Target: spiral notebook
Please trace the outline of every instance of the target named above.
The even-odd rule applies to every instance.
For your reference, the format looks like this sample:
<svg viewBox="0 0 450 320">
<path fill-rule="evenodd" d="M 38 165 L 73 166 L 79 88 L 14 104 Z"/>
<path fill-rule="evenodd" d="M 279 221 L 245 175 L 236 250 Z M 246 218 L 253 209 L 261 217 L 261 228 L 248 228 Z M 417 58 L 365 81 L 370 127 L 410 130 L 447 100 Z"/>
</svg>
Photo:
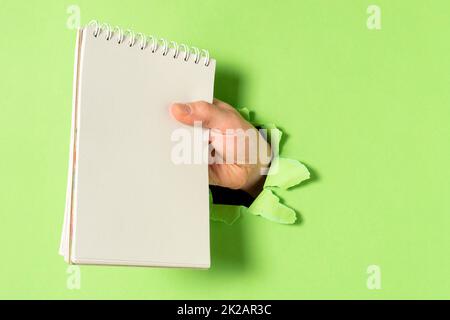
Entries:
<svg viewBox="0 0 450 320">
<path fill-rule="evenodd" d="M 86 264 L 210 268 L 209 229 L 209 196 L 207 163 L 195 164 L 175 164 L 171 158 L 173 145 L 172 133 L 181 127 L 194 135 L 196 129 L 183 126 L 173 119 L 169 111 L 170 103 L 203 100 L 212 102 L 215 67 L 215 60 L 211 59 L 207 51 L 131 31 L 93 22 L 78 31 L 75 59 L 71 143 L 65 215 L 60 250 L 66 261 L 75 264 Z M 207 140 L 202 139 L 201 148 L 194 151 L 205 155 L 208 151 Z"/>
</svg>

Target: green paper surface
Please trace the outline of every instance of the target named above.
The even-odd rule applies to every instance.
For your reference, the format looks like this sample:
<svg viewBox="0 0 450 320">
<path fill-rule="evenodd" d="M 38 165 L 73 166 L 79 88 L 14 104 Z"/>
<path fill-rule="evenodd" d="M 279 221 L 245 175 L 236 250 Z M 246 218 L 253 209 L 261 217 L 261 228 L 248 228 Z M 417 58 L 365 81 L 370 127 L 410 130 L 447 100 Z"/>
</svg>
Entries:
<svg viewBox="0 0 450 320">
<path fill-rule="evenodd" d="M 252 214 L 261 216 L 271 221 L 283 224 L 293 224 L 296 220 L 296 214 L 294 210 L 280 203 L 279 198 L 270 190 L 264 189 L 257 197 L 248 209 L 247 211 Z"/>
<path fill-rule="evenodd" d="M 450 299 L 450 213 L 450 147 L 450 58 L 450 1 L 373 0 L 285 0 L 281 1 L 197 0 L 130 0 L 126 2 L 115 0 L 46 0 L 36 1 L 0 0 L 1 51 L 0 71 L 0 298 L 43 299 L 327 299 Z M 230 227 L 223 223 L 210 223 L 212 265 L 210 270 L 81 266 L 81 286 L 79 290 L 68 289 L 68 266 L 57 253 L 63 218 L 68 167 L 75 31 L 66 27 L 70 5 L 79 6 L 83 25 L 94 19 L 205 49 L 217 60 L 214 95 L 238 108 L 246 105 L 253 113 L 255 123 L 274 123 L 284 130 L 282 156 L 305 161 L 312 175 L 305 187 L 275 190 L 284 202 L 302 214 L 302 221 L 291 226 L 269 223 L 259 217 L 244 214 Z M 367 29 L 367 7 L 373 4 L 380 5 L 382 30 Z M 368 269 L 373 264 L 381 269 L 381 290 L 367 288 Z"/>
<path fill-rule="evenodd" d="M 220 204 L 213 204 L 211 208 L 210 216 L 211 220 L 219 222 L 223 222 L 229 225 L 231 225 L 241 216 L 241 212 L 247 208 L 243 206 L 226 205 Z"/>
<path fill-rule="evenodd" d="M 279 187 L 283 189 L 287 189 L 300 183 L 310 178 L 310 174 L 308 170 L 305 165 L 294 159 L 283 158 L 281 157 L 276 157 L 272 162 L 267 176 L 265 182 L 264 187 Z"/>
</svg>

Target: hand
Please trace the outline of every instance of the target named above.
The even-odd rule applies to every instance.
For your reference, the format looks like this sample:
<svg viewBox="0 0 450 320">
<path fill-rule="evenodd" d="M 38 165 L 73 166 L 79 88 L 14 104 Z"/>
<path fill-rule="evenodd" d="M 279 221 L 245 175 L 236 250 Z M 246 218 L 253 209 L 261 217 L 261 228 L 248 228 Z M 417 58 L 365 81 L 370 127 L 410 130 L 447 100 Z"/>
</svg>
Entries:
<svg viewBox="0 0 450 320">
<path fill-rule="evenodd" d="M 212 154 L 215 158 L 224 160 L 209 164 L 209 184 L 235 189 L 240 189 L 245 191 L 255 197 L 261 192 L 265 178 L 265 173 L 269 165 L 271 157 L 271 150 L 269 145 L 256 128 L 243 118 L 237 110 L 228 104 L 214 98 L 213 104 L 201 101 L 186 103 L 176 103 L 171 106 L 171 114 L 180 122 L 189 125 L 194 125 L 194 122 L 200 121 L 203 127 L 210 129 L 210 144 L 213 150 Z M 240 139 L 232 132 L 243 132 L 247 132 L 244 139 Z M 263 157 L 259 157 L 261 150 L 266 155 Z M 256 158 L 250 156 L 251 153 L 256 154 Z"/>
</svg>

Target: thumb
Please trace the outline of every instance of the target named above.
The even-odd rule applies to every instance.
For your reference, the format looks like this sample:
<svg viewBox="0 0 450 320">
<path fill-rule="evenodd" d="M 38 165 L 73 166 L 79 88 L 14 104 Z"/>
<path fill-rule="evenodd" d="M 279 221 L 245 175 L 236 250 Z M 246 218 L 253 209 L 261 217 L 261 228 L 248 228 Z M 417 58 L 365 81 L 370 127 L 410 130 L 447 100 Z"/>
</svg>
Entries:
<svg viewBox="0 0 450 320">
<path fill-rule="evenodd" d="M 176 103 L 172 104 L 171 108 L 171 112 L 174 117 L 180 122 L 189 125 L 194 125 L 194 121 L 201 121 L 203 127 L 208 128 L 216 128 L 220 129 L 226 121 L 226 112 L 215 105 L 202 101 L 198 101 L 185 104 L 183 103 Z"/>
</svg>

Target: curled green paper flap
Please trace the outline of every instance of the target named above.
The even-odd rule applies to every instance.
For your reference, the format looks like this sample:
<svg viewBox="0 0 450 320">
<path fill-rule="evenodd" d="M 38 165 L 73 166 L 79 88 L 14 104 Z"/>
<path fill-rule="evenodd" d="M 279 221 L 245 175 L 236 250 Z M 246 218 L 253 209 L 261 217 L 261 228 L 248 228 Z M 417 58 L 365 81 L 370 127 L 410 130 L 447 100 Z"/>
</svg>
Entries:
<svg viewBox="0 0 450 320">
<path fill-rule="evenodd" d="M 250 112 L 248 108 L 244 107 L 242 108 L 237 109 L 237 110 L 245 120 L 250 121 Z"/>
<path fill-rule="evenodd" d="M 297 160 L 279 157 L 273 160 L 267 176 L 265 182 L 264 187 L 279 187 L 283 189 L 287 189 L 300 183 L 310 178 L 310 173 L 305 165 L 304 165 Z"/>
<path fill-rule="evenodd" d="M 209 189 L 209 199 L 210 211 L 213 203 L 213 197 L 211 189 Z"/>
<path fill-rule="evenodd" d="M 278 198 L 272 191 L 268 189 L 264 189 L 258 196 L 252 204 L 247 211 L 254 215 L 258 215 L 267 219 L 271 221 L 283 224 L 293 224 L 296 220 L 296 214 L 294 210 L 280 203 Z"/>
<path fill-rule="evenodd" d="M 266 133 L 264 137 L 269 144 L 270 144 L 272 149 L 272 153 L 276 156 L 279 154 L 280 150 L 280 143 L 282 138 L 283 132 L 279 129 L 277 128 L 275 124 L 264 124 L 260 126 L 261 128 L 266 130 Z"/>
<path fill-rule="evenodd" d="M 247 209 L 246 207 L 242 206 L 227 205 L 217 204 L 212 204 L 210 214 L 210 219 L 214 221 L 223 222 L 229 225 L 232 225 L 241 215 L 242 211 Z"/>
</svg>

